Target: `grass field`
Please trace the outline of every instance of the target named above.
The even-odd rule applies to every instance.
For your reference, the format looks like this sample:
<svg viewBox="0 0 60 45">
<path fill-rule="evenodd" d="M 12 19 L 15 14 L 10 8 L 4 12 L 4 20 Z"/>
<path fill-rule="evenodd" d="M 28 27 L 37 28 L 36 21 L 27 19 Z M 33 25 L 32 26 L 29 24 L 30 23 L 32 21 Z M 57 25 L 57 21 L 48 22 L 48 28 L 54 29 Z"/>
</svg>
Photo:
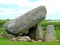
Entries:
<svg viewBox="0 0 60 45">
<path fill-rule="evenodd" d="M 5 38 L 1 37 L 0 38 L 0 45 L 60 45 L 60 30 L 56 30 L 56 34 L 57 38 L 59 41 L 51 42 L 25 42 L 15 41 L 11 41 Z M 0 32 L 5 33 L 7 32 L 3 31 L 3 30 L 0 26 Z"/>
<path fill-rule="evenodd" d="M 60 28 L 56 29 L 58 30 L 54 30 L 56 31 L 56 36 L 58 41 L 50 42 L 26 42 L 14 41 L 9 40 L 0 36 L 0 45 L 60 45 Z M 42 21 L 42 25 L 45 27 L 47 25 L 52 24 L 57 26 L 60 27 L 60 22 L 56 22 L 50 23 L 44 21 L 43 23 Z M 2 26 L 6 21 L 2 20 L 1 20 L 0 21 L 0 34 L 1 32 L 6 34 L 5 30 L 4 32 Z"/>
</svg>

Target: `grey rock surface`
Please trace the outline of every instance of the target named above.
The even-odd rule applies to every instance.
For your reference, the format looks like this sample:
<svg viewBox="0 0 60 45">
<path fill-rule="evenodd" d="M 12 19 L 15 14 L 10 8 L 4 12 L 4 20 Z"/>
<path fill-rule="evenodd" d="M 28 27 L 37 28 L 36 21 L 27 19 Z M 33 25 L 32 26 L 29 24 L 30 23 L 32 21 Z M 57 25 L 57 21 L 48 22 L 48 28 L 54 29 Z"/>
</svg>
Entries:
<svg viewBox="0 0 60 45">
<path fill-rule="evenodd" d="M 39 40 L 43 40 L 43 31 L 41 25 L 37 24 L 39 25 L 37 25 L 34 27 L 30 28 L 29 33 L 28 33 L 31 39 L 33 39 L 37 41 Z"/>
<path fill-rule="evenodd" d="M 46 31 L 45 37 L 45 41 L 56 41 L 56 34 L 55 29 L 53 25 L 48 25 Z"/>
<path fill-rule="evenodd" d="M 29 36 L 20 36 L 16 37 L 16 40 L 21 41 L 27 42 L 31 41 L 31 40 Z"/>
<path fill-rule="evenodd" d="M 38 24 L 36 30 L 35 35 L 36 33 L 35 40 L 43 40 L 43 30 L 41 26 L 41 25 Z"/>
<path fill-rule="evenodd" d="M 29 28 L 36 26 L 38 23 L 45 19 L 47 11 L 46 10 L 45 6 L 40 6 L 36 8 L 31 10 L 28 12 L 19 17 L 17 17 L 17 18 L 10 21 L 4 24 L 3 27 L 8 33 L 16 34 L 25 33 L 28 29 L 29 31 Z"/>
<path fill-rule="evenodd" d="M 4 37 L 10 40 L 10 39 L 15 38 L 15 36 L 11 34 L 4 34 L 3 37 Z"/>
</svg>

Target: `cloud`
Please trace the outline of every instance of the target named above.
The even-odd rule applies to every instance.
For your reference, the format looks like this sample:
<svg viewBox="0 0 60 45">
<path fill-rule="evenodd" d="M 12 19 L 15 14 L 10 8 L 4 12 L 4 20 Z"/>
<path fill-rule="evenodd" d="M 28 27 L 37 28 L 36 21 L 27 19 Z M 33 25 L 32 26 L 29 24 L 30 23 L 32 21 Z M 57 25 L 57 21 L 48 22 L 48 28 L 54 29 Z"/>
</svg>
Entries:
<svg viewBox="0 0 60 45">
<path fill-rule="evenodd" d="M 51 14 L 47 15 L 46 19 L 50 19 L 57 20 L 57 19 L 60 20 L 60 12 L 55 12 L 57 13 L 54 13 L 50 15 Z M 49 18 L 47 18 L 47 17 L 48 17 Z"/>
<path fill-rule="evenodd" d="M 58 11 L 60 13 L 60 1 L 59 0 L 0 0 L 0 15 L 2 17 L 1 15 L 15 15 L 13 17 L 16 17 L 21 15 L 34 8 L 36 8 L 36 7 L 43 5 L 46 6 L 47 9 L 47 16 L 46 19 L 49 19 L 49 18 L 52 19 L 53 18 L 56 19 L 54 18 L 57 15 L 57 19 L 58 19 L 58 16 L 59 14 L 58 14 Z M 58 14 L 58 15 L 57 15 Z M 8 16 L 7 16 L 8 17 Z M 11 17 L 10 17 L 11 18 Z M 51 17 L 51 18 L 50 18 Z"/>
<path fill-rule="evenodd" d="M 15 14 L 14 9 L 9 9 L 11 8 L 7 9 L 8 8 L 4 9 L 6 8 L 0 8 L 0 17 L 2 15 L 11 14 Z"/>
<path fill-rule="evenodd" d="M 0 0 L 0 4 L 17 4 L 15 3 L 19 0 Z"/>
<path fill-rule="evenodd" d="M 15 4 L 0 4 L 0 8 L 18 8 L 19 6 Z"/>
</svg>

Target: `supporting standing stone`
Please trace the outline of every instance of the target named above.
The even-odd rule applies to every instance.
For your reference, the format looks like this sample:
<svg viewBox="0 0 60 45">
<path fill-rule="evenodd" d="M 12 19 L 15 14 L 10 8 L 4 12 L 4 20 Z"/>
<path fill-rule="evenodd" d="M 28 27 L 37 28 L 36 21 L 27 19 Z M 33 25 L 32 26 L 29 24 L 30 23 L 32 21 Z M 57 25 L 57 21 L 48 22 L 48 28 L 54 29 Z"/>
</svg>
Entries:
<svg viewBox="0 0 60 45">
<path fill-rule="evenodd" d="M 41 25 L 38 24 L 36 30 L 36 35 L 35 39 L 38 40 L 43 40 L 43 30 L 41 26 Z"/>
<path fill-rule="evenodd" d="M 33 27 L 42 21 L 41 21 L 44 20 L 45 17 L 46 17 L 46 9 L 45 6 L 40 6 L 36 8 L 31 10 L 32 10 L 26 13 L 21 16 L 8 22 L 6 24 L 3 25 L 4 29 L 9 33 L 11 33 L 11 34 L 20 34 L 21 35 L 22 33 L 25 33 L 26 31 L 29 30 L 31 27 Z M 20 33 L 21 33 L 21 34 Z"/>
<path fill-rule="evenodd" d="M 48 25 L 46 30 L 45 41 L 56 41 L 56 34 L 55 29 L 53 25 Z"/>
<path fill-rule="evenodd" d="M 35 41 L 42 40 L 43 40 L 43 33 L 42 28 L 39 24 L 34 27 L 30 28 L 29 33 L 28 33 L 31 38 L 32 39 L 37 40 Z"/>
</svg>

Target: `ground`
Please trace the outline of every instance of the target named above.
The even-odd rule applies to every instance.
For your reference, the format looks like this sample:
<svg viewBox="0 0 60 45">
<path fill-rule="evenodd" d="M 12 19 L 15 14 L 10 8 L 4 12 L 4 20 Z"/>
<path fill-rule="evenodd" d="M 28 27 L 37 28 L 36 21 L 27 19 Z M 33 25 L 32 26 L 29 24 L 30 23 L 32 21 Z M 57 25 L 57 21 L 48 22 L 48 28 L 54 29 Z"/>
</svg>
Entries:
<svg viewBox="0 0 60 45">
<path fill-rule="evenodd" d="M 59 27 L 55 30 L 56 32 L 56 36 L 58 41 L 50 42 L 26 42 L 14 41 L 9 40 L 0 36 L 0 45 L 60 45 L 60 22 L 47 22 L 43 21 L 42 24 L 42 26 L 46 27 L 47 25 L 52 24 L 54 24 L 52 25 Z M 2 26 L 2 25 L 8 20 L 0 20 L 0 34 L 1 32 L 6 34 L 5 30 L 4 32 Z M 44 27 L 44 29 L 45 29 L 45 28 Z"/>
<path fill-rule="evenodd" d="M 56 30 L 56 34 L 58 41 L 50 42 L 24 42 L 16 41 L 12 41 L 2 37 L 0 37 L 0 45 L 60 45 L 60 30 Z M 0 26 L 0 32 L 6 33 L 4 30 L 3 32 L 1 27 Z"/>
</svg>

